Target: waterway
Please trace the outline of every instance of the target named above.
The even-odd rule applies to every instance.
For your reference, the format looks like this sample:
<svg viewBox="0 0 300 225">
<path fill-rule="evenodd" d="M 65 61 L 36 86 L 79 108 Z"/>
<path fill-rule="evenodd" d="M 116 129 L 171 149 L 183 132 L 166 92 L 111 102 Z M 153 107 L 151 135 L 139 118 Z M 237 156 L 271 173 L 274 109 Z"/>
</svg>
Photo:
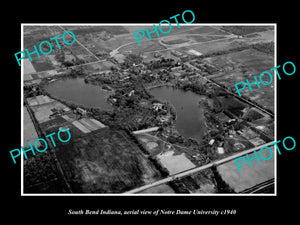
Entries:
<svg viewBox="0 0 300 225">
<path fill-rule="evenodd" d="M 78 77 L 76 78 L 68 78 L 60 79 L 49 84 L 45 87 L 48 92 L 52 95 L 60 99 L 72 102 L 73 103 L 82 105 L 86 107 L 95 107 L 100 108 L 104 110 L 109 110 L 113 107 L 107 102 L 107 98 L 113 93 L 108 91 L 104 90 L 99 86 L 87 83 L 84 82 L 84 78 Z"/>
<path fill-rule="evenodd" d="M 149 90 L 152 95 L 156 98 L 162 101 L 166 101 L 172 104 L 175 108 L 177 116 L 176 121 L 176 127 L 179 132 L 183 137 L 187 138 L 191 138 L 195 140 L 200 142 L 206 130 L 206 125 L 205 127 L 203 112 L 204 114 L 203 108 L 198 105 L 201 96 L 190 91 L 184 91 L 168 86 L 164 86 L 162 87 L 154 88 Z"/>
</svg>

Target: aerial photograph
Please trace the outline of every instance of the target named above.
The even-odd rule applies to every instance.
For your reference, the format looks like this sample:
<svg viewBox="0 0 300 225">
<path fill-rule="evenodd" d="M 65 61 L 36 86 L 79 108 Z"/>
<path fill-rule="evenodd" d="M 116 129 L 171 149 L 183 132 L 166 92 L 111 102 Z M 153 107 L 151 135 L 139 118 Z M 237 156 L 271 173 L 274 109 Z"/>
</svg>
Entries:
<svg viewBox="0 0 300 225">
<path fill-rule="evenodd" d="M 275 72 L 270 70 L 275 66 L 276 28 L 274 24 L 182 24 L 179 29 L 174 23 L 170 32 L 151 33 L 151 40 L 144 29 L 154 30 L 153 24 L 22 24 L 23 51 L 27 50 L 32 53 L 22 59 L 22 76 L 23 96 L 22 103 L 23 143 L 24 149 L 29 149 L 40 137 L 48 143 L 38 142 L 37 148 L 48 150 L 34 154 L 28 153 L 22 164 L 22 186 L 23 194 L 60 194 L 71 195 L 75 194 L 134 195 L 249 195 L 254 194 L 271 195 L 276 192 L 275 172 L 277 167 L 274 159 L 256 161 L 253 150 L 273 141 L 275 136 L 275 83 L 260 86 L 252 85 L 252 92 L 248 87 L 241 91 L 240 97 L 234 84 L 247 80 L 254 82 L 254 76 L 258 76 L 264 71 Z M 251 163 L 246 160 L 239 171 L 235 160 L 248 152 Z M 71 135 L 69 142 L 62 142 L 57 133 L 62 127 L 61 137 L 64 141 L 67 129 Z M 141 30 L 147 34 L 138 42 L 134 33 Z M 169 25 L 160 27 L 165 31 L 169 30 Z M 40 54 L 33 52 L 35 45 Z M 268 158 L 268 152 L 264 152 Z"/>
</svg>

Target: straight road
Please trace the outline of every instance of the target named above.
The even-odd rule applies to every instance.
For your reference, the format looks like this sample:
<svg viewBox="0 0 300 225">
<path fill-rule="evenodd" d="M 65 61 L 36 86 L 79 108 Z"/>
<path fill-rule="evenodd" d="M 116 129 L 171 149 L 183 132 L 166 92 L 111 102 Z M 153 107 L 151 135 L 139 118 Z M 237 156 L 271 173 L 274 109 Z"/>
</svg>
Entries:
<svg viewBox="0 0 300 225">
<path fill-rule="evenodd" d="M 210 82 L 226 91 L 226 92 L 231 94 L 235 96 L 236 98 L 241 99 L 246 102 L 252 106 L 253 106 L 257 108 L 267 114 L 271 116 L 272 117 L 274 117 L 274 114 L 267 111 L 263 108 L 262 108 L 259 106 L 247 100 L 242 97 L 241 97 L 237 94 L 233 92 L 230 92 L 223 87 L 218 84 L 214 81 L 203 76 L 199 74 L 199 76 L 209 82 Z M 187 62 L 187 63 L 184 64 L 186 65 L 197 70 L 198 71 L 200 70 L 196 67 Z"/>
<path fill-rule="evenodd" d="M 152 187 L 157 186 L 162 184 L 167 183 L 178 178 L 180 178 L 189 175 L 193 173 L 199 172 L 203 170 L 207 169 L 213 166 L 213 165 L 217 166 L 225 163 L 235 159 L 242 156 L 253 152 L 254 151 L 266 146 L 270 146 L 269 145 L 274 142 L 270 142 L 262 145 L 239 153 L 225 158 L 208 164 L 185 171 L 172 175 L 166 178 L 160 180 L 129 191 L 123 194 L 132 194 L 137 193 Z"/>
</svg>

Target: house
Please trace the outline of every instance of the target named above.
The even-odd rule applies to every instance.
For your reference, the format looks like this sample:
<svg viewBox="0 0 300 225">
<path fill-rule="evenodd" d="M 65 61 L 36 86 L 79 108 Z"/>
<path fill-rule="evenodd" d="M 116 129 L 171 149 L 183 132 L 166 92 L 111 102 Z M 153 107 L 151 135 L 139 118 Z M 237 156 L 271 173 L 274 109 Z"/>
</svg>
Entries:
<svg viewBox="0 0 300 225">
<path fill-rule="evenodd" d="M 196 56 L 200 56 L 203 54 L 193 49 L 190 49 L 188 52 Z"/>
<path fill-rule="evenodd" d="M 171 54 L 177 57 L 181 57 L 183 54 L 181 52 L 174 50 L 175 51 L 171 51 Z"/>
<path fill-rule="evenodd" d="M 216 140 L 212 139 L 209 141 L 209 145 L 213 145 L 213 144 L 215 141 Z"/>
<path fill-rule="evenodd" d="M 157 111 L 162 109 L 163 105 L 162 103 L 153 103 L 153 104 L 152 108 Z"/>
<path fill-rule="evenodd" d="M 131 90 L 128 95 L 129 97 L 133 95 L 135 91 L 136 90 Z"/>
<path fill-rule="evenodd" d="M 224 154 L 224 148 L 222 147 L 217 147 L 217 150 L 218 154 Z"/>
<path fill-rule="evenodd" d="M 83 116 L 86 115 L 87 111 L 81 108 L 77 107 L 76 110 L 77 112 Z"/>
</svg>

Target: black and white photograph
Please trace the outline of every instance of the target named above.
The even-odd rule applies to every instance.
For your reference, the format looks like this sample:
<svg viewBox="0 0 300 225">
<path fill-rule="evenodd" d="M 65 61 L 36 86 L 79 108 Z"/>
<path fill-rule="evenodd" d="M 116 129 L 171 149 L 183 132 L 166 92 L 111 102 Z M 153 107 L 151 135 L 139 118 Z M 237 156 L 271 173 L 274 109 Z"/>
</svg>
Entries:
<svg viewBox="0 0 300 225">
<path fill-rule="evenodd" d="M 291 204 L 298 200 L 297 187 L 299 153 L 297 149 L 298 123 L 299 118 L 297 106 L 298 93 L 297 80 L 298 53 L 296 5 L 287 2 L 267 4 L 260 2 L 196 2 L 192 5 L 184 2 L 137 2 L 86 2 L 76 2 L 30 3 L 6 7 L 10 13 L 2 15 L 3 29 L 2 40 L 2 134 L 1 179 L 4 197 L 2 214 L 5 221 L 21 219 L 24 224 L 57 223 L 61 224 L 112 223 L 152 222 L 159 223 L 187 223 L 193 220 L 198 224 L 219 224 L 251 222 L 259 224 L 272 223 L 282 218 L 288 221 L 296 220 L 298 207 Z"/>
<path fill-rule="evenodd" d="M 274 180 L 274 148 L 262 150 L 255 160 L 253 151 L 274 141 L 275 78 L 271 72 L 258 78 L 257 74 L 275 67 L 275 42 L 276 26 L 272 24 L 234 24 L 230 25 L 210 24 L 184 24 L 179 27 L 175 23 L 154 25 L 148 24 L 141 25 L 135 24 L 61 25 L 23 24 L 23 47 L 26 51 L 17 55 L 23 65 L 23 146 L 25 150 L 30 148 L 29 143 L 34 143 L 33 151 L 26 152 L 27 159 L 23 159 L 23 194 L 77 194 L 81 193 L 100 194 L 216 194 L 275 194 Z M 71 138 L 67 143 L 59 141 L 57 134 L 61 128 L 67 129 Z M 144 38 L 135 38 L 136 33 L 146 34 Z M 64 140 L 68 138 L 68 132 L 64 131 L 59 134 L 65 134 Z M 33 53 L 35 43 L 38 51 Z M 35 142 L 39 137 L 44 139 Z M 234 87 L 240 81 L 240 86 Z"/>
</svg>

